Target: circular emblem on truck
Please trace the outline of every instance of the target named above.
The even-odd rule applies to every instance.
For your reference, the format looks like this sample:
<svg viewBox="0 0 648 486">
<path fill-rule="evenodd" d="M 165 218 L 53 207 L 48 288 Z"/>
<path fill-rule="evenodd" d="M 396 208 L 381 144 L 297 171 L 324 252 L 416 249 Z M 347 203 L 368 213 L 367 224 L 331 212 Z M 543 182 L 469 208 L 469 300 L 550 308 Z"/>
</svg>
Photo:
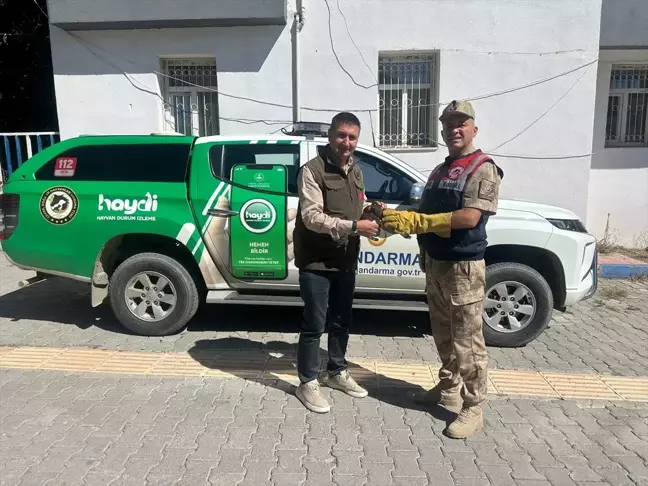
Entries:
<svg viewBox="0 0 648 486">
<path fill-rule="evenodd" d="M 40 210 L 43 217 L 52 224 L 59 225 L 63 225 L 68 223 L 73 220 L 77 213 L 78 209 L 78 199 L 75 193 L 67 187 L 55 187 L 49 189 L 42 194 L 40 202 Z"/>
<path fill-rule="evenodd" d="M 276 221 L 276 210 L 269 202 L 262 199 L 252 199 L 243 205 L 241 209 L 241 217 L 240 219 L 243 226 L 249 231 L 256 234 L 261 234 L 270 230 L 274 225 Z"/>
</svg>

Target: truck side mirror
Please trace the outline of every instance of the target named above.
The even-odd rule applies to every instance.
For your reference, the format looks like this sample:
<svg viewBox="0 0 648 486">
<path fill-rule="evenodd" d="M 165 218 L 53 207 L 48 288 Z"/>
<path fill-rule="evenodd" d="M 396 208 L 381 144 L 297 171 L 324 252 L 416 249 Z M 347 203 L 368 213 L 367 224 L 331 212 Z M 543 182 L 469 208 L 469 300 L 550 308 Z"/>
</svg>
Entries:
<svg viewBox="0 0 648 486">
<path fill-rule="evenodd" d="M 412 185 L 410 192 L 409 199 L 409 203 L 412 205 L 417 205 L 420 203 L 425 186 L 425 183 L 417 182 Z"/>
</svg>

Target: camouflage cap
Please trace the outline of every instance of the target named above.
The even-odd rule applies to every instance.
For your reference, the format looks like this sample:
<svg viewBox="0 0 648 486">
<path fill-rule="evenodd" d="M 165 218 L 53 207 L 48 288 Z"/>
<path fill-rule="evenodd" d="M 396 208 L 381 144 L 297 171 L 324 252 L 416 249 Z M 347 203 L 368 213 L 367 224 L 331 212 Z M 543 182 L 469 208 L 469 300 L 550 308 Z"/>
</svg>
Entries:
<svg viewBox="0 0 648 486">
<path fill-rule="evenodd" d="M 453 116 L 458 114 L 462 114 L 471 118 L 475 120 L 475 112 L 471 104 L 467 101 L 460 101 L 454 100 L 448 104 L 443 111 L 439 119 L 442 122 Z"/>
</svg>

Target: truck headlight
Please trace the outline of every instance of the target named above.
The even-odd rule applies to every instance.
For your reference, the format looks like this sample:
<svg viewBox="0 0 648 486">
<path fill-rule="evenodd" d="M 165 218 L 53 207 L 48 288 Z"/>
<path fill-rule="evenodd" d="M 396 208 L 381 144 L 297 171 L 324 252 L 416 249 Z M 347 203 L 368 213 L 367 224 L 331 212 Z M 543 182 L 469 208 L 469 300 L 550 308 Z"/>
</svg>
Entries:
<svg viewBox="0 0 648 486">
<path fill-rule="evenodd" d="M 572 231 L 583 233 L 587 233 L 586 228 L 580 220 L 562 219 L 552 219 L 546 218 L 549 222 L 558 228 L 563 230 Z"/>
</svg>

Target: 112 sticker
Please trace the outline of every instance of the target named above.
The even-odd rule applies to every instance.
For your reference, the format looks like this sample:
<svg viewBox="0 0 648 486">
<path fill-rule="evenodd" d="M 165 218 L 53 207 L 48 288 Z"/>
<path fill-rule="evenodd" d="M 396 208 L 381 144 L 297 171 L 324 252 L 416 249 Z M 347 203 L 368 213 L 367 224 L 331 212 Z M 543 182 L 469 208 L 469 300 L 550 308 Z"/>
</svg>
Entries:
<svg viewBox="0 0 648 486">
<path fill-rule="evenodd" d="M 54 173 L 55 177 L 73 177 L 75 173 L 77 162 L 77 157 L 58 157 L 55 162 L 55 166 Z"/>
</svg>

